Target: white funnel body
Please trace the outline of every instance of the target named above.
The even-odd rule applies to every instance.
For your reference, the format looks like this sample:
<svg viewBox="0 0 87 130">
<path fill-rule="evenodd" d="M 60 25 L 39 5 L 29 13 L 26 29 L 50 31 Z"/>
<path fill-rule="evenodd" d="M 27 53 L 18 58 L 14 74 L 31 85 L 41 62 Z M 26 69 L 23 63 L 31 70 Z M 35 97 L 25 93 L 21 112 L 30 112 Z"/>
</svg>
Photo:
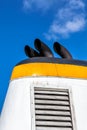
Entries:
<svg viewBox="0 0 87 130">
<path fill-rule="evenodd" d="M 1 114 L 0 123 L 0 130 L 87 130 L 87 100 L 86 102 L 87 96 L 87 69 L 86 65 L 80 66 L 82 65 L 77 65 L 73 63 L 65 63 L 64 64 L 65 60 L 61 64 L 56 62 L 55 64 L 55 59 L 52 59 L 49 64 L 47 60 L 43 63 L 42 60 L 37 63 L 33 58 L 33 61 L 29 63 L 28 62 L 21 64 L 18 65 L 14 68 L 8 90 L 3 109 Z"/>
<path fill-rule="evenodd" d="M 44 87 L 42 86 L 49 88 L 47 87 L 67 88 L 71 89 L 72 93 L 73 104 L 75 113 L 76 121 L 77 122 L 73 121 L 75 122 L 77 126 L 77 130 L 82 130 L 82 129 L 86 130 L 87 128 L 87 100 L 86 102 L 87 96 L 87 81 L 85 80 L 68 79 L 64 78 L 54 78 L 56 77 L 51 78 L 47 77 L 41 78 L 32 78 L 28 77 L 30 78 L 24 78 L 15 80 L 10 82 L 9 89 L 7 95 L 2 113 L 1 118 L 0 130 L 20 130 L 18 129 L 25 130 L 31 130 L 32 128 L 35 129 L 35 125 L 34 120 L 35 116 L 34 115 L 34 105 L 32 105 L 34 99 L 33 98 L 33 89 L 31 89 L 35 86 Z M 32 123 L 32 127 L 31 125 Z"/>
</svg>

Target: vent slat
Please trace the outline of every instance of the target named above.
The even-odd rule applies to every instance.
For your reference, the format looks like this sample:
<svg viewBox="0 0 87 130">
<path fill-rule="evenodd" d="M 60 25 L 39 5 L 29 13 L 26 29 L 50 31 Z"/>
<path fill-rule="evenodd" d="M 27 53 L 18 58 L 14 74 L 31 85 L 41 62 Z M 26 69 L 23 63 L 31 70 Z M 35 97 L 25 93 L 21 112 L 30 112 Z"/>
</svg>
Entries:
<svg viewBox="0 0 87 130">
<path fill-rule="evenodd" d="M 37 130 L 72 130 L 72 128 L 68 128 L 62 127 L 64 128 L 58 127 L 60 128 L 56 127 L 44 127 L 46 126 L 43 127 L 39 126 L 41 127 L 37 126 L 36 129 Z"/>
<path fill-rule="evenodd" d="M 45 105 L 35 105 L 35 109 L 42 109 L 46 110 L 44 109 L 48 110 L 50 109 L 57 110 L 62 110 L 69 111 L 70 109 L 70 107 L 68 106 L 56 106 L 56 107 L 52 105 L 47 105 L 49 104 Z"/>
<path fill-rule="evenodd" d="M 65 92 L 63 93 L 67 92 L 68 94 L 68 89 L 64 89 L 54 88 L 46 88 L 40 87 L 36 87 L 35 86 L 34 91 L 48 91 L 52 92 L 50 91 L 55 92 Z"/>
<path fill-rule="evenodd" d="M 39 125 L 43 126 L 41 125 L 46 126 L 56 126 L 54 127 L 58 126 L 56 127 L 61 126 L 65 127 L 63 126 L 68 127 L 72 127 L 72 126 L 71 122 L 58 122 L 50 121 L 52 122 L 48 121 L 36 121 L 36 125 L 41 126 Z"/>
<path fill-rule="evenodd" d="M 54 120 L 52 121 L 56 120 L 57 122 L 57 120 L 64 121 L 71 121 L 71 118 L 70 117 L 66 117 L 56 116 L 48 116 L 36 115 L 35 119 L 38 120 Z"/>
<path fill-rule="evenodd" d="M 60 105 L 63 105 L 67 106 L 68 105 L 69 107 L 69 102 L 67 101 L 58 101 L 46 100 L 35 100 L 35 103 L 38 104 L 49 104 L 47 105 L 51 104 L 54 105 L 54 104 L 62 106 Z"/>
<path fill-rule="evenodd" d="M 51 115 L 49 114 L 54 115 L 70 115 L 70 112 L 64 111 L 52 111 L 46 110 L 48 111 L 40 110 L 36 110 L 36 114 L 44 114 Z"/>
<path fill-rule="evenodd" d="M 35 87 L 34 91 L 34 95 L 35 111 L 35 120 L 36 130 L 73 130 L 72 122 L 71 111 L 70 107 L 69 94 L 68 89 L 63 89 L 47 88 L 42 88 L 38 87 L 40 88 Z"/>
<path fill-rule="evenodd" d="M 35 94 L 39 94 L 42 95 L 40 94 L 45 95 L 55 95 L 64 96 L 68 96 L 68 93 L 66 92 L 58 92 L 54 91 L 56 92 L 52 91 L 35 91 Z"/>
<path fill-rule="evenodd" d="M 46 99 L 53 100 L 60 100 L 69 101 L 69 100 L 68 96 L 63 96 L 65 95 L 61 96 L 57 95 L 58 96 L 54 95 L 43 95 L 39 94 L 41 95 L 38 94 L 36 96 L 35 94 L 35 99 L 39 99 L 39 100 L 43 99 L 46 100 L 44 99 L 48 100 Z"/>
</svg>

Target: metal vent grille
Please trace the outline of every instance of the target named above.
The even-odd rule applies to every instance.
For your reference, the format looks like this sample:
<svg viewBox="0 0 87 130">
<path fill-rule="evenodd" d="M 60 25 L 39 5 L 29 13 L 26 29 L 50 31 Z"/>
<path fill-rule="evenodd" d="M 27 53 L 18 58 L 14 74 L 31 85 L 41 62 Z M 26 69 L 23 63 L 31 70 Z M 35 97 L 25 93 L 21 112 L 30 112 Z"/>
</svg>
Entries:
<svg viewBox="0 0 87 130">
<path fill-rule="evenodd" d="M 35 87 L 34 90 L 35 106 L 35 130 L 73 130 L 72 122 L 71 111 L 70 104 L 69 93 L 68 89 L 63 89 L 47 88 L 43 88 Z"/>
</svg>

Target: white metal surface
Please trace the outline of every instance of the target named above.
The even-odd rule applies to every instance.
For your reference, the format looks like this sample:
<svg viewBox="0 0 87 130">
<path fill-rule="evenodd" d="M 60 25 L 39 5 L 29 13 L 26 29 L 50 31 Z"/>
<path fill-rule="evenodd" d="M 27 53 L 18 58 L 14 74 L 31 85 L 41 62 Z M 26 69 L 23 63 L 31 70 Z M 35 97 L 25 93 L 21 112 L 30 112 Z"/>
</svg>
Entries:
<svg viewBox="0 0 87 130">
<path fill-rule="evenodd" d="M 0 125 L 0 130 L 31 130 L 31 123 L 32 117 L 34 120 L 34 114 L 33 117 L 31 116 L 33 112 L 33 105 L 29 105 L 33 102 L 31 102 L 32 94 L 32 86 L 43 87 L 50 87 L 50 88 L 54 86 L 58 88 L 64 88 L 64 87 L 72 89 L 73 103 L 75 112 L 76 122 L 77 129 L 75 130 L 87 130 L 87 93 L 87 80 L 75 79 L 71 79 L 52 77 L 29 77 L 25 78 L 21 78 L 16 80 L 11 81 L 9 85 L 8 91 L 4 105 L 3 110 L 1 114 Z M 33 126 L 32 129 L 34 129 Z M 35 125 L 34 123 L 33 125 Z M 54 129 L 56 130 L 56 128 Z"/>
</svg>

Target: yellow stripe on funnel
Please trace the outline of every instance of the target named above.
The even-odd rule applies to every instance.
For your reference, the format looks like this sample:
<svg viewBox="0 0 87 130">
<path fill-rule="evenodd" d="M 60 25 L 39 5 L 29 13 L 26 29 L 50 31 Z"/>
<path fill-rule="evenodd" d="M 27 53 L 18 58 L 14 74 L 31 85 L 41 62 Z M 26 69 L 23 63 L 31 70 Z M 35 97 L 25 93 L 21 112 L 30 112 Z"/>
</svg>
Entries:
<svg viewBox="0 0 87 130">
<path fill-rule="evenodd" d="M 22 77 L 33 76 L 55 76 L 60 77 L 75 78 L 80 78 L 87 79 L 87 67 L 83 66 L 74 65 L 70 64 L 63 64 L 47 63 L 29 63 L 25 64 L 22 64 L 14 67 L 11 78 L 11 80 Z"/>
</svg>

